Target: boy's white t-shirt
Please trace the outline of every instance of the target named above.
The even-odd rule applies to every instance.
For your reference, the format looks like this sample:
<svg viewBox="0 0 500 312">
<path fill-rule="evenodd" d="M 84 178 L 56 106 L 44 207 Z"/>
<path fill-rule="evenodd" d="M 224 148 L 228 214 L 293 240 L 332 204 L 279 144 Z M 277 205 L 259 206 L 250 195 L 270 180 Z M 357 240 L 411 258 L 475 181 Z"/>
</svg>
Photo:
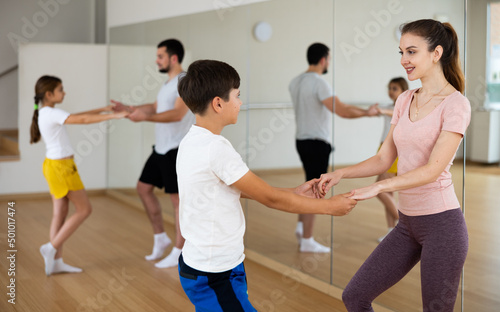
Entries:
<svg viewBox="0 0 500 312">
<path fill-rule="evenodd" d="M 62 109 L 45 106 L 39 109 L 38 124 L 41 135 L 46 147 L 46 158 L 53 159 L 61 159 L 70 156 L 74 154 L 64 123 L 70 114 Z"/>
<path fill-rule="evenodd" d="M 245 218 L 240 202 L 241 192 L 231 185 L 243 177 L 250 170 L 228 140 L 220 135 L 216 135 L 204 128 L 193 125 L 180 144 L 177 159 L 177 168 L 180 202 L 180 229 L 185 242 L 182 252 L 184 262 L 189 266 L 200 271 L 217 273 L 233 269 L 245 259 L 243 239 L 245 228 Z"/>
<path fill-rule="evenodd" d="M 181 120 L 176 122 L 155 122 L 155 144 L 154 148 L 156 153 L 164 155 L 169 151 L 178 147 L 185 134 L 189 131 L 190 127 L 194 124 L 195 120 L 194 114 L 189 109 Z M 177 88 L 179 79 L 179 75 L 177 75 L 164 84 L 157 95 L 157 108 L 156 113 L 160 113 L 174 109 L 176 100 L 179 96 L 178 90 Z"/>
</svg>

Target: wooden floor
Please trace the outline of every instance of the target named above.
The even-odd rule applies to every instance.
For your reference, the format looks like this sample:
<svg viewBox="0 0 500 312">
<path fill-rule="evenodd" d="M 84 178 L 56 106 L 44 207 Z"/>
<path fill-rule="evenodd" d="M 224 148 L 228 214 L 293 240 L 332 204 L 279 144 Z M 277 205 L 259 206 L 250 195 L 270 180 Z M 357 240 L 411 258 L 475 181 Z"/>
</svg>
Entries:
<svg viewBox="0 0 500 312">
<path fill-rule="evenodd" d="M 314 234 L 317 240 L 329 246 L 331 242 L 330 229 L 333 223 L 333 252 L 330 260 L 330 255 L 301 254 L 297 250 L 298 246 L 293 234 L 296 222 L 296 216 L 269 209 L 253 201 L 248 201 L 246 247 L 312 275 L 321 280 L 330 281 L 341 288 L 345 287 L 352 276 L 377 245 L 376 239 L 387 231 L 382 204 L 376 199 L 366 201 L 360 202 L 349 216 L 332 218 L 327 216 L 317 216 Z M 471 163 L 467 172 L 465 182 L 465 192 L 466 219 L 469 232 L 469 252 L 465 266 L 464 311 L 499 311 L 500 301 L 500 228 L 500 171 L 498 167 L 480 166 Z M 396 311 L 422 311 L 419 266 L 418 264 L 402 281 L 377 298 L 375 302 Z M 271 173 L 261 172 L 260 176 L 273 185 L 289 187 L 299 184 L 303 178 L 302 172 L 277 172 Z M 373 178 L 366 179 L 344 180 L 336 187 L 335 194 L 343 193 L 355 188 L 373 183 Z M 453 171 L 456 192 L 461 199 L 462 167 L 457 162 Z M 454 311 L 461 311 L 460 297 Z"/>
<path fill-rule="evenodd" d="M 143 256 L 150 252 L 152 245 L 152 235 L 149 223 L 143 212 L 115 200 L 107 196 L 92 196 L 93 214 L 66 243 L 64 249 L 64 262 L 83 268 L 85 272 L 77 274 L 59 274 L 48 277 L 44 274 L 43 260 L 38 250 L 41 244 L 47 241 L 52 206 L 49 198 L 34 200 L 15 200 L 16 241 L 15 272 L 16 305 L 9 304 L 5 286 L 10 284 L 8 273 L 9 262 L 4 251 L 11 249 L 7 247 L 7 201 L 0 201 L 1 212 L 0 225 L 2 256 L 0 260 L 0 280 L 3 287 L 0 303 L 0 311 L 53 312 L 86 311 L 152 311 L 187 312 L 195 310 L 181 288 L 176 268 L 164 269 L 156 269 L 152 262 L 145 261 Z M 286 283 L 284 274 L 272 271 L 254 262 L 245 260 L 245 265 L 247 270 L 250 300 L 259 311 L 345 311 L 342 302 L 309 287 L 296 283 Z M 166 223 L 167 234 L 173 238 L 174 232 L 172 226 Z"/>
<path fill-rule="evenodd" d="M 65 262 L 84 268 L 84 273 L 59 275 L 46 277 L 43 272 L 43 261 L 37 249 L 47 240 L 51 211 L 51 200 L 16 200 L 17 247 L 16 272 L 16 307 L 7 304 L 7 296 L 0 303 L 0 311 L 195 311 L 183 293 L 175 269 L 157 269 L 142 257 L 150 251 L 152 240 L 149 223 L 142 211 L 106 196 L 92 196 L 94 211 L 91 217 L 65 245 Z M 343 288 L 358 268 L 377 245 L 376 239 L 386 231 L 383 207 L 374 199 L 360 203 L 349 216 L 336 218 L 318 215 L 315 228 L 315 239 L 329 246 L 331 239 L 330 229 L 333 221 L 333 249 L 332 258 L 328 255 L 299 253 L 294 233 L 297 216 L 266 208 L 252 201 L 244 201 L 247 221 L 245 244 L 249 249 L 288 266 Z M 465 184 L 466 193 L 466 215 L 470 247 L 465 267 L 464 312 L 499 312 L 500 300 L 500 222 L 500 172 L 498 167 L 470 164 L 467 168 Z M 341 302 L 308 287 L 291 281 L 285 273 L 272 271 L 254 262 L 246 260 L 250 299 L 258 311 L 346 311 Z M 395 311 L 421 311 L 419 270 L 418 265 L 406 278 L 379 297 L 376 302 Z M 271 185 L 292 186 L 299 184 L 303 178 L 300 170 L 260 173 Z M 353 188 L 371 183 L 373 179 L 343 180 L 336 189 L 336 193 L 345 192 Z M 461 196 L 461 169 L 458 163 L 453 171 L 457 193 Z M 7 285 L 7 259 L 2 255 L 0 278 L 2 285 Z M 0 223 L 2 248 L 7 251 L 6 221 Z M 172 213 L 167 196 L 159 194 L 167 215 Z M 122 191 L 130 197 L 128 203 L 139 202 L 134 190 Z M 7 202 L 0 202 L 2 208 L 0 220 L 6 220 Z M 173 227 L 167 223 L 167 233 L 173 237 Z M 460 297 L 454 311 L 460 311 Z"/>
</svg>

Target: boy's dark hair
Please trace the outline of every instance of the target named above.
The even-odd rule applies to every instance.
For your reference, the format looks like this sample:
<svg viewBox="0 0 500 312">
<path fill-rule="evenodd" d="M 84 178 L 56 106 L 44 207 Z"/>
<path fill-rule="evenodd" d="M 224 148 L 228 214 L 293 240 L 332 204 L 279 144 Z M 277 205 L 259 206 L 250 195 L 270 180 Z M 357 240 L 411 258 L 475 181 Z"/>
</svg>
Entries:
<svg viewBox="0 0 500 312">
<path fill-rule="evenodd" d="M 157 48 L 165 47 L 167 52 L 169 56 L 177 55 L 179 64 L 180 62 L 181 64 L 184 56 L 184 49 L 182 44 L 179 40 L 175 39 L 168 39 L 163 41 L 158 44 Z"/>
<path fill-rule="evenodd" d="M 178 91 L 180 96 L 194 114 L 204 115 L 209 104 L 215 97 L 219 97 L 228 102 L 231 90 L 240 88 L 240 77 L 234 68 L 226 63 L 214 60 L 198 60 L 191 64 L 185 74 L 181 74 L 178 85 Z"/>
<path fill-rule="evenodd" d="M 310 65 L 314 65 L 318 64 L 322 57 L 327 57 L 329 53 L 329 48 L 325 45 L 321 43 L 315 43 L 311 45 L 310 45 L 307 51 L 307 56 L 308 64 Z"/>
</svg>

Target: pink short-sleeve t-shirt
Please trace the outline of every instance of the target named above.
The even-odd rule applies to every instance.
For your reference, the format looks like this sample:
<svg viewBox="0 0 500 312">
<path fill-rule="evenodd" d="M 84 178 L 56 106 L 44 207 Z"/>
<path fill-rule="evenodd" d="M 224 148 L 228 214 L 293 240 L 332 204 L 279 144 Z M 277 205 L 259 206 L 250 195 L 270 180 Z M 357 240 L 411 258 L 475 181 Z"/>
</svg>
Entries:
<svg viewBox="0 0 500 312">
<path fill-rule="evenodd" d="M 464 135 L 470 121 L 471 109 L 469 101 L 458 91 L 447 96 L 435 109 L 422 119 L 414 122 L 409 119 L 409 107 L 416 89 L 405 92 L 399 96 L 396 102 L 391 124 L 395 125 L 393 136 L 398 155 L 398 175 L 402 175 L 407 172 L 427 164 L 428 160 L 441 131 L 455 132 Z M 461 207 L 455 193 L 450 170 L 454 156 L 445 169 L 435 181 L 422 186 L 404 190 L 399 192 L 399 209 L 404 215 L 414 216 L 434 214 Z"/>
</svg>

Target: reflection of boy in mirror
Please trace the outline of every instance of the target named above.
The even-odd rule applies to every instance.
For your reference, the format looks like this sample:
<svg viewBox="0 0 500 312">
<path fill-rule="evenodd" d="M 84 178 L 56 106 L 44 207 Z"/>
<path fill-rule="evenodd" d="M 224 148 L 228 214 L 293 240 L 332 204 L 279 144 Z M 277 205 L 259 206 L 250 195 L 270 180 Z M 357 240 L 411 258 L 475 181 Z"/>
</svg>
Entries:
<svg viewBox="0 0 500 312">
<path fill-rule="evenodd" d="M 395 104 L 398 96 L 408 89 L 408 84 L 405 78 L 401 77 L 390 79 L 388 86 L 388 94 L 393 103 L 386 105 L 381 105 L 379 109 L 383 117 L 384 125 L 383 133 L 381 139 L 380 147 L 388 134 L 391 126 L 391 121 Z M 385 237 L 385 236 L 393 230 L 399 218 L 398 214 L 397 205 L 392 192 L 385 192 L 377 195 L 377 197 L 384 205 L 388 229 L 386 234 L 378 238 L 378 242 L 381 242 Z M 377 177 L 377 181 L 392 178 L 397 175 L 397 158 L 388 170 Z"/>
<path fill-rule="evenodd" d="M 179 261 L 179 273 L 182 286 L 187 295 L 198 311 L 255 311 L 248 298 L 246 277 L 243 261 L 245 257 L 243 240 L 245 229 L 245 220 L 240 201 L 240 197 L 250 198 L 275 209 L 296 213 L 315 213 L 335 215 L 345 215 L 355 206 L 356 201 L 347 199 L 350 194 L 336 195 L 327 200 L 317 199 L 312 190 L 317 180 L 309 181 L 294 189 L 281 189 L 272 187 L 251 172 L 228 140 L 219 135 L 225 126 L 236 123 L 242 102 L 239 97 L 240 78 L 235 69 L 226 63 L 202 59 L 191 64 L 185 76 L 180 78 L 179 87 L 179 94 L 196 116 L 196 124 L 191 127 L 179 146 L 177 166 L 180 201 L 180 228 L 186 240 Z"/>
<path fill-rule="evenodd" d="M 332 88 L 321 76 L 327 72 L 331 58 L 329 48 L 321 43 L 314 43 L 307 49 L 307 58 L 309 66 L 306 72 L 299 75 L 291 81 L 289 88 L 295 112 L 296 126 L 296 147 L 304 169 L 307 181 L 319 177 L 328 170 L 329 156 L 332 149 L 330 144 L 331 136 L 332 112 L 343 118 L 355 118 L 367 116 L 375 116 L 379 114 L 377 105 L 373 105 L 367 110 L 341 102 L 337 96 L 333 96 Z M 330 248 L 317 243 L 312 236 L 315 216 L 311 214 L 299 214 L 298 221 L 295 233 L 299 242 L 301 252 L 319 252 L 326 253 L 330 252 Z"/>
<path fill-rule="evenodd" d="M 161 206 L 154 192 L 154 187 L 165 188 L 165 193 L 169 194 L 175 211 L 176 225 L 176 240 L 175 245 L 170 254 L 154 266 L 161 268 L 177 266 L 179 256 L 184 243 L 178 224 L 178 213 L 179 201 L 176 168 L 176 160 L 179 143 L 194 122 L 194 116 L 179 96 L 177 88 L 179 74 L 183 71 L 181 64 L 184 54 L 182 43 L 175 39 L 170 39 L 157 44 L 157 63 L 160 72 L 168 74 L 169 80 L 163 85 L 158 94 L 156 102 L 137 106 L 126 106 L 119 102 L 112 101 L 115 105 L 115 110 L 130 110 L 129 119 L 133 121 L 146 121 L 155 122 L 155 144 L 151 155 L 145 165 L 136 188 L 152 225 L 154 234 L 154 245 L 152 254 L 144 257 L 148 260 L 156 260 L 161 258 L 166 248 L 170 245 L 171 241 L 164 230 Z"/>
</svg>

